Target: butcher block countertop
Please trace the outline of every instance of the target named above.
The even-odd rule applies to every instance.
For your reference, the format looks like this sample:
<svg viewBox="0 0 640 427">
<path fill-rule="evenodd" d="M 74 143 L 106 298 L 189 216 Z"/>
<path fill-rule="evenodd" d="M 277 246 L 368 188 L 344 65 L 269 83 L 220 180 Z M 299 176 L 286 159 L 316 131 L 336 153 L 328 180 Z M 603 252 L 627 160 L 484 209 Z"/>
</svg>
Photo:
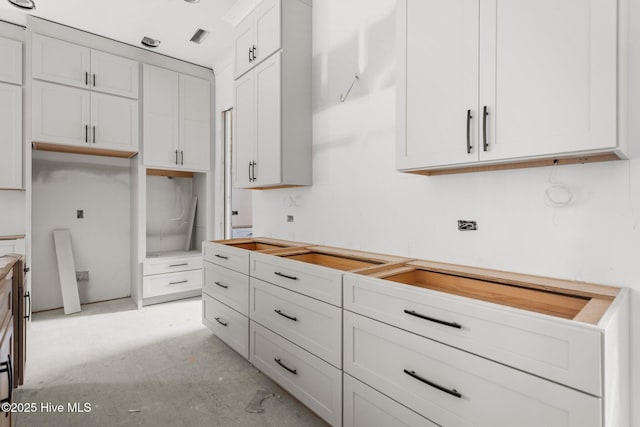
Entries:
<svg viewBox="0 0 640 427">
<path fill-rule="evenodd" d="M 4 279 L 7 275 L 7 274 L 11 272 L 15 263 L 21 259 L 21 255 L 17 255 L 13 254 L 15 255 L 10 255 L 0 256 L 0 281 Z"/>
</svg>

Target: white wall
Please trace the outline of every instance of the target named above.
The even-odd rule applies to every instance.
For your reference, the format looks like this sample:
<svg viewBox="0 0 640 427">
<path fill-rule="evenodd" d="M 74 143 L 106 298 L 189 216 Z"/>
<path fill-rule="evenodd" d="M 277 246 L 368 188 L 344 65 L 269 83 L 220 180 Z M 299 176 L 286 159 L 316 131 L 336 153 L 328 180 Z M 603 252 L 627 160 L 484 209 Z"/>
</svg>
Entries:
<svg viewBox="0 0 640 427">
<path fill-rule="evenodd" d="M 79 282 L 80 301 L 85 303 L 130 296 L 131 194 L 130 160 L 56 153 L 34 152 L 33 158 L 32 277 L 33 311 L 62 307 L 62 300 L 52 233 L 56 229 L 70 229 L 76 271 L 89 271 L 89 282 Z M 84 219 L 76 219 L 76 212 L 80 209 L 84 210 Z"/>
<path fill-rule="evenodd" d="M 313 3 L 313 96 L 314 100 L 313 135 L 313 186 L 304 189 L 259 191 L 253 195 L 254 234 L 392 254 L 634 288 L 632 295 L 632 407 L 636 408 L 633 425 L 640 425 L 640 245 L 640 160 L 594 164 L 429 177 L 398 173 L 394 166 L 395 122 L 395 0 L 325 0 Z M 631 141 L 637 151 L 640 135 L 640 27 L 640 0 L 632 0 L 633 26 L 631 35 L 633 55 L 630 73 L 632 79 Z M 568 208 L 554 209 L 544 203 L 544 193 L 549 184 L 551 173 L 553 182 L 563 182 L 574 191 L 577 200 Z M 339 95 L 349 87 L 354 71 L 360 71 L 361 78 L 344 104 L 338 102 Z M 477 220 L 478 232 L 457 232 L 457 219 Z M 287 214 L 295 215 L 294 223 L 286 223 Z"/>
</svg>

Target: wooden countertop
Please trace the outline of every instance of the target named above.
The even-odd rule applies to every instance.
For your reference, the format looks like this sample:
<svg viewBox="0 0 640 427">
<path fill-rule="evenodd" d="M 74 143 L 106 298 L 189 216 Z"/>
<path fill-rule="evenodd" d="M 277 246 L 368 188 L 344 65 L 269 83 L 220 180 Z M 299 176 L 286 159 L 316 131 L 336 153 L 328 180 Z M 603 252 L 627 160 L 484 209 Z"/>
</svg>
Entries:
<svg viewBox="0 0 640 427">
<path fill-rule="evenodd" d="M 0 256 L 0 280 L 3 280 L 7 274 L 11 271 L 15 263 L 19 261 L 21 257 L 20 255 L 13 254 L 11 255 Z"/>
<path fill-rule="evenodd" d="M 25 237 L 25 235 L 10 235 L 4 236 L 0 235 L 0 241 L 7 240 L 11 240 L 24 239 Z"/>
</svg>

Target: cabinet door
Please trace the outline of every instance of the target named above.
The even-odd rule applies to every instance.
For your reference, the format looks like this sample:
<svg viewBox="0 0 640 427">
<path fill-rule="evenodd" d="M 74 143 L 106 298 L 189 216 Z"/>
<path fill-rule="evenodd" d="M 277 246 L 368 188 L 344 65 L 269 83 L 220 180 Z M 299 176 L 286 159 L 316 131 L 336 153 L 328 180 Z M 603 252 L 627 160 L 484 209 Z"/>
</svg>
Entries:
<svg viewBox="0 0 640 427">
<path fill-rule="evenodd" d="M 0 37 L 0 81 L 19 85 L 22 84 L 22 43 L 18 41 Z"/>
<path fill-rule="evenodd" d="M 80 87 L 89 87 L 90 57 L 90 49 L 85 47 L 37 34 L 33 34 L 32 39 L 32 74 L 34 78 Z"/>
<path fill-rule="evenodd" d="M 488 152 L 480 152 L 480 159 L 504 159 L 616 147 L 617 39 L 617 2 L 589 0 L 569 0 L 560 2 L 552 0 L 524 0 L 515 2 L 492 0 L 482 0 L 481 18 L 480 106 L 488 106 Z"/>
<path fill-rule="evenodd" d="M 7 399 L 12 393 L 11 388 L 16 384 L 11 371 L 10 370 L 14 362 L 13 351 L 13 326 L 11 321 L 3 333 L 3 337 L 0 346 L 0 398 Z M 11 427 L 11 414 L 10 411 L 7 417 L 5 413 L 0 415 L 0 427 Z"/>
<path fill-rule="evenodd" d="M 479 0 L 407 0 L 400 3 L 399 23 L 400 37 L 398 119 L 397 168 L 407 169 L 472 162 L 477 160 L 478 84 Z"/>
<path fill-rule="evenodd" d="M 93 90 L 137 99 L 139 96 L 138 90 L 139 82 L 139 63 L 129 59 L 99 51 L 91 50 L 91 86 Z"/>
<path fill-rule="evenodd" d="M 178 167 L 179 113 L 179 76 L 176 72 L 144 64 L 143 73 L 143 140 L 144 162 L 145 166 Z"/>
<path fill-rule="evenodd" d="M 22 188 L 22 87 L 0 83 L 0 188 L 5 189 L 18 189 Z"/>
<path fill-rule="evenodd" d="M 98 93 L 92 93 L 91 98 L 91 131 L 90 140 L 94 146 L 101 148 L 131 151 L 138 151 L 138 137 L 139 133 L 138 124 L 138 102 L 134 100 Z"/>
<path fill-rule="evenodd" d="M 256 138 L 257 156 L 253 174 L 255 179 L 254 186 L 260 186 L 275 185 L 281 183 L 281 63 L 279 52 L 265 61 L 255 69 L 256 107 L 257 111 L 256 124 Z"/>
<path fill-rule="evenodd" d="M 253 13 L 254 17 L 255 38 L 256 48 L 254 52 L 254 56 L 253 66 L 268 58 L 273 53 L 280 49 L 281 45 L 281 13 L 280 0 L 263 0 Z"/>
<path fill-rule="evenodd" d="M 234 30 L 234 49 L 235 55 L 234 68 L 235 70 L 234 77 L 237 78 L 241 76 L 251 68 L 253 64 L 253 53 L 252 49 L 255 43 L 254 40 L 254 30 L 252 16 L 250 15 L 245 18 Z"/>
<path fill-rule="evenodd" d="M 252 164 L 255 158 L 255 130 L 256 132 L 255 113 L 254 72 L 250 72 L 239 79 L 235 81 L 234 91 L 235 93 L 235 104 L 234 108 L 235 114 L 233 125 L 234 132 L 233 147 L 234 186 L 242 188 L 250 187 L 252 184 L 251 178 Z"/>
<path fill-rule="evenodd" d="M 34 142 L 56 143 L 70 145 L 86 145 L 89 141 L 90 109 L 90 91 L 78 89 L 37 81 L 33 81 L 32 86 L 33 97 L 32 122 L 32 138 Z"/>
<path fill-rule="evenodd" d="M 188 169 L 207 171 L 210 167 L 210 154 L 211 150 L 210 125 L 211 116 L 210 111 L 210 81 L 182 74 L 179 76 L 180 88 L 180 148 L 181 152 L 180 161 L 181 166 Z"/>
</svg>

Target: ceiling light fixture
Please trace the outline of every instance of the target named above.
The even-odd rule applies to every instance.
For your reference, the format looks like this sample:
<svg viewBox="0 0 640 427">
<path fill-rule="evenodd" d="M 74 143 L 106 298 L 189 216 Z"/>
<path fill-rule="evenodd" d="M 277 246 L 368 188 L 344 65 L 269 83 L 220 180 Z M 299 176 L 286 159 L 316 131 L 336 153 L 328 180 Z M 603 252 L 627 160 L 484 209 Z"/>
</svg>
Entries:
<svg viewBox="0 0 640 427">
<path fill-rule="evenodd" d="M 34 0 L 7 0 L 13 5 L 23 9 L 35 9 L 36 7 Z"/>
<path fill-rule="evenodd" d="M 209 36 L 210 32 L 203 29 L 198 29 L 191 38 L 190 41 L 195 43 L 200 44 Z"/>
<path fill-rule="evenodd" d="M 145 46 L 153 48 L 155 48 L 159 46 L 161 42 L 160 40 L 155 39 L 145 36 L 141 41 L 141 43 Z"/>
<path fill-rule="evenodd" d="M 201 0 L 185 0 L 185 2 L 193 4 L 197 3 Z"/>
</svg>

